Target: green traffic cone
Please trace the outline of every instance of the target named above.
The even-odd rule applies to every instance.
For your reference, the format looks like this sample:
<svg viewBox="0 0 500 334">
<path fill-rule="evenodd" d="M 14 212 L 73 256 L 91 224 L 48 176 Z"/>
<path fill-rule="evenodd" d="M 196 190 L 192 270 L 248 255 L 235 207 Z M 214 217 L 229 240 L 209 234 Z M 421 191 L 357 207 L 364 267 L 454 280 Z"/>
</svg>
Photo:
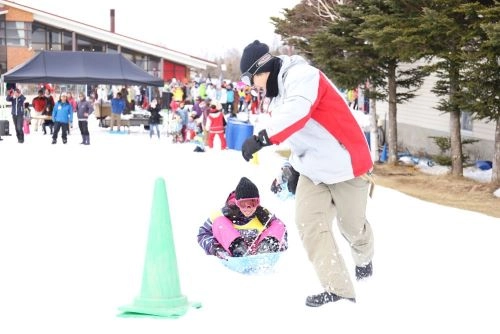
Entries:
<svg viewBox="0 0 500 334">
<path fill-rule="evenodd" d="M 173 237 L 165 182 L 162 178 L 158 178 L 155 183 L 155 187 L 154 194 L 149 231 L 147 250 L 144 268 L 141 292 L 140 296 L 135 299 L 132 305 L 118 308 L 125 312 L 120 316 L 155 316 L 172 318 L 176 318 L 184 315 L 189 307 L 188 298 L 181 293 L 175 249 Z M 201 305 L 195 303 L 194 307 L 200 307 Z"/>
</svg>

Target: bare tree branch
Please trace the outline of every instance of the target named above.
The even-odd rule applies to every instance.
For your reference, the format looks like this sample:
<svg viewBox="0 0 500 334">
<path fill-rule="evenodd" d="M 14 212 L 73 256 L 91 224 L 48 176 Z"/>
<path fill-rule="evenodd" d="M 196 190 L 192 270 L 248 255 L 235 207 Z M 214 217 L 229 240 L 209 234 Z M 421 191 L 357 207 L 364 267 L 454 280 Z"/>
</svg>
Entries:
<svg viewBox="0 0 500 334">
<path fill-rule="evenodd" d="M 336 11 L 336 6 L 345 2 L 346 1 L 340 0 L 305 0 L 306 4 L 314 9 L 316 15 L 321 19 L 327 21 L 332 22 L 336 20 L 340 17 Z"/>
</svg>

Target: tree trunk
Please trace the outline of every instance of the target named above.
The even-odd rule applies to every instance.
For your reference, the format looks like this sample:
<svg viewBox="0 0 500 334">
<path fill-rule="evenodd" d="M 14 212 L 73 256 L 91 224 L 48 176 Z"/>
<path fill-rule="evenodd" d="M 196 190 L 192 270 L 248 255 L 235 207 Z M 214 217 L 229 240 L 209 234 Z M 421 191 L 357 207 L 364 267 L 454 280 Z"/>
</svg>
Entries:
<svg viewBox="0 0 500 334">
<path fill-rule="evenodd" d="M 372 161 L 374 162 L 379 160 L 379 146 L 378 129 L 377 125 L 378 125 L 377 119 L 376 108 L 376 99 L 372 98 L 370 100 L 370 144 Z"/>
<path fill-rule="evenodd" d="M 458 68 L 452 66 L 450 70 L 450 104 L 452 109 L 450 112 L 450 140 L 451 148 L 450 146 L 451 162 L 451 174 L 455 176 L 463 176 L 462 146 L 461 139 L 461 125 L 460 118 L 461 114 L 460 110 L 454 102 L 456 95 L 458 91 L 458 83 L 459 77 Z"/>
<path fill-rule="evenodd" d="M 462 152 L 460 124 L 460 111 L 452 111 L 450 114 L 450 140 L 451 148 L 450 146 L 451 162 L 451 174 L 455 176 L 463 176 Z"/>
<path fill-rule="evenodd" d="M 389 110 L 388 121 L 388 136 L 387 140 L 388 146 L 388 163 L 394 165 L 398 162 L 397 133 L 397 114 L 396 91 L 397 88 L 396 83 L 396 64 L 393 60 L 388 67 L 388 106 Z"/>
<path fill-rule="evenodd" d="M 492 175 L 491 182 L 492 184 L 500 186 L 500 117 L 498 117 L 496 121 L 495 138 L 495 143 L 493 162 Z"/>
</svg>

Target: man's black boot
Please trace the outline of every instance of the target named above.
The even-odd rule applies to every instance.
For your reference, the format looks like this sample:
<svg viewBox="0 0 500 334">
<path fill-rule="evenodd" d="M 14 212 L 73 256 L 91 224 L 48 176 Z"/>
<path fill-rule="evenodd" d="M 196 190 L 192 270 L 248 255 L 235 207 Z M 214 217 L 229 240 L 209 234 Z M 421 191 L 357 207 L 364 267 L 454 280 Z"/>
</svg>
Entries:
<svg viewBox="0 0 500 334">
<path fill-rule="evenodd" d="M 339 300 L 344 299 L 348 300 L 352 302 L 356 302 L 355 298 L 348 298 L 342 297 L 330 292 L 325 291 L 325 292 L 316 295 L 308 296 L 306 299 L 306 305 L 312 307 L 318 307 L 330 302 L 335 302 Z"/>
<path fill-rule="evenodd" d="M 373 272 L 372 263 L 371 260 L 367 265 L 363 266 L 356 266 L 355 271 L 356 278 L 358 281 L 369 277 L 372 276 Z"/>
</svg>

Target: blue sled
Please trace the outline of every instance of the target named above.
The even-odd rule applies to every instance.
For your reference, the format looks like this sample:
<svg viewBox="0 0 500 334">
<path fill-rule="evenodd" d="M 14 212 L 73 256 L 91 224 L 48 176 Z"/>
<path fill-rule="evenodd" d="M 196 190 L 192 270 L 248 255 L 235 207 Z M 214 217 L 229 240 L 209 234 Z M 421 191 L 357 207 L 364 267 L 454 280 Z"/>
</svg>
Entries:
<svg viewBox="0 0 500 334">
<path fill-rule="evenodd" d="M 243 274 L 254 274 L 265 273 L 271 271 L 279 259 L 282 252 L 278 252 L 274 253 L 265 253 L 240 257 L 229 257 L 225 259 L 221 259 L 222 264 L 233 271 Z"/>
</svg>

